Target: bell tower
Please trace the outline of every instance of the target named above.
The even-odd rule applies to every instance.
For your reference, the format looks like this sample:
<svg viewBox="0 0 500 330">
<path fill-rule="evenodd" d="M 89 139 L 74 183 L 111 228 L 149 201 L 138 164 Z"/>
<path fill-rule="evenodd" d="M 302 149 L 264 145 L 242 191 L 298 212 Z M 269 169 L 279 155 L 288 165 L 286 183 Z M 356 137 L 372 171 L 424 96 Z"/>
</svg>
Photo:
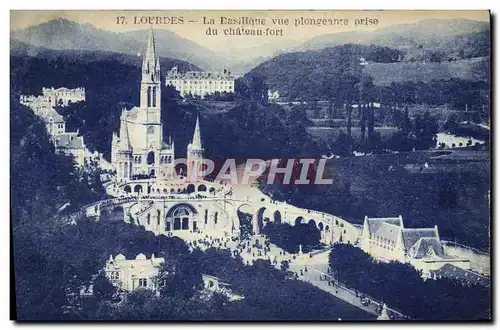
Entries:
<svg viewBox="0 0 500 330">
<path fill-rule="evenodd" d="M 141 88 L 140 103 L 140 107 L 142 110 L 147 112 L 147 122 L 153 124 L 161 124 L 161 93 L 160 70 L 159 56 L 156 52 L 154 34 L 152 26 L 149 34 L 146 53 L 143 59 L 142 72 Z"/>
</svg>

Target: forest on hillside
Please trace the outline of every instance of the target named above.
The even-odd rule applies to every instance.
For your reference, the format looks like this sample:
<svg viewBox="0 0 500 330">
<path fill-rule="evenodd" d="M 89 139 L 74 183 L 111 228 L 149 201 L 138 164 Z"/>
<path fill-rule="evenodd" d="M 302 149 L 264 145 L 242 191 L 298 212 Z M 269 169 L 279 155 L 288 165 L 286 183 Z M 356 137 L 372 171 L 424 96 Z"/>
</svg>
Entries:
<svg viewBox="0 0 500 330">
<path fill-rule="evenodd" d="M 427 81 L 394 81 L 385 85 L 375 85 L 381 78 L 370 74 L 381 74 L 380 70 L 372 70 L 370 64 L 364 66 L 360 59 L 363 58 L 367 61 L 382 66 L 387 65 L 393 67 L 405 64 L 398 61 L 399 51 L 385 47 L 346 44 L 320 50 L 281 54 L 261 64 L 246 74 L 246 79 L 253 77 L 261 77 L 271 90 L 278 90 L 281 97 L 288 100 L 328 100 L 338 104 L 364 102 L 378 102 L 391 105 L 402 104 L 425 104 L 437 106 L 447 104 L 451 107 L 464 108 L 467 103 L 471 109 L 481 109 L 483 105 L 489 105 L 489 82 L 472 79 L 455 78 L 436 74 L 435 79 Z M 397 70 L 392 69 L 393 75 L 398 75 Z M 481 76 L 488 77 L 486 72 Z"/>
</svg>

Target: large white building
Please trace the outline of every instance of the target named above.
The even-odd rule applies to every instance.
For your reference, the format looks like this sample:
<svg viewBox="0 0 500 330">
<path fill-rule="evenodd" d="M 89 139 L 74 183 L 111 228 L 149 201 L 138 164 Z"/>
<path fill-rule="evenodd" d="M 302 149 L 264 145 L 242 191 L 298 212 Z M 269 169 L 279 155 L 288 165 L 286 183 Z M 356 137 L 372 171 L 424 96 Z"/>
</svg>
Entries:
<svg viewBox="0 0 500 330">
<path fill-rule="evenodd" d="M 234 87 L 235 77 L 226 69 L 222 72 L 213 72 L 191 71 L 184 73 L 179 73 L 177 67 L 174 67 L 167 73 L 165 82 L 167 86 L 173 86 L 179 91 L 180 95 L 184 97 L 188 95 L 197 96 L 203 98 L 207 95 L 217 93 L 215 92 L 224 93 L 234 93 Z"/>
<path fill-rule="evenodd" d="M 398 261 L 404 263 L 410 263 L 417 269 L 422 271 L 423 277 L 428 277 L 431 270 L 436 270 L 447 264 L 451 264 L 464 269 L 470 269 L 470 260 L 446 255 L 440 240 L 437 224 L 434 228 L 404 228 L 402 215 L 398 217 L 376 218 L 365 217 L 363 227 L 362 233 L 360 237 L 360 245 L 363 250 L 379 260 L 392 261 Z"/>
<path fill-rule="evenodd" d="M 43 88 L 42 91 L 43 95 L 47 100 L 52 107 L 61 106 L 67 106 L 71 103 L 75 103 L 85 101 L 85 88 L 79 87 L 74 89 L 70 89 L 65 87 L 58 88 L 56 89 L 52 87 L 50 88 Z"/>
<path fill-rule="evenodd" d="M 154 34 L 152 30 L 149 35 L 146 54 L 143 60 L 140 94 L 140 106 L 129 110 L 123 109 L 121 114 L 119 134 L 113 132 L 111 158 L 112 164 L 116 170 L 117 178 L 119 182 L 148 178 L 153 179 L 171 179 L 175 176 L 174 151 L 174 143 L 170 138 L 168 142 L 163 141 L 164 132 L 161 117 L 161 93 L 160 64 L 159 57 L 156 51 Z M 188 164 L 196 163 L 202 156 L 203 151 L 200 134 L 199 119 L 197 119 L 195 130 L 192 141 L 188 147 L 187 158 Z M 188 166 L 188 176 L 190 172 L 192 167 Z"/>
<path fill-rule="evenodd" d="M 149 260 L 144 254 L 140 253 L 133 259 L 127 260 L 124 255 L 120 254 L 115 257 L 111 256 L 107 261 L 104 269 L 107 277 L 112 283 L 126 291 L 131 291 L 138 288 L 146 288 L 154 290 L 155 288 L 155 278 L 158 274 L 161 264 L 165 262 L 164 257 L 156 258 L 153 254 Z"/>
</svg>

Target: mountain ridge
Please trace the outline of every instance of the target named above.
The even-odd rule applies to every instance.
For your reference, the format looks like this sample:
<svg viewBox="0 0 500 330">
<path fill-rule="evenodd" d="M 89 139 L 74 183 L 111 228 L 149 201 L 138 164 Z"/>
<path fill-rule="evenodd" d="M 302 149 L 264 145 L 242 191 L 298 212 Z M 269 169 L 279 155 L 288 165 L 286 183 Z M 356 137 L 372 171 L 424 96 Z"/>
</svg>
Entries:
<svg viewBox="0 0 500 330">
<path fill-rule="evenodd" d="M 319 35 L 303 41 L 281 40 L 270 42 L 264 42 L 261 47 L 245 48 L 232 48 L 229 43 L 227 48 L 219 52 L 206 48 L 187 38 L 182 37 L 169 30 L 161 29 L 155 30 L 159 53 L 163 56 L 185 60 L 204 70 L 220 70 L 228 68 L 238 74 L 243 74 L 265 61 L 284 53 L 312 50 L 318 50 L 338 45 L 346 44 L 375 45 L 396 48 L 406 47 L 409 52 L 418 53 L 419 47 L 434 48 L 445 48 L 457 43 L 454 39 L 461 38 L 465 40 L 461 43 L 475 43 L 469 36 L 473 34 L 489 34 L 489 22 L 476 21 L 465 19 L 443 19 L 431 18 L 414 23 L 400 24 L 377 29 L 371 32 L 365 31 L 350 31 Z M 11 31 L 11 37 L 27 44 L 56 50 L 71 49 L 78 50 L 109 51 L 136 55 L 144 51 L 147 30 L 139 30 L 123 32 L 114 32 L 99 28 L 87 23 L 79 23 L 63 18 L 59 18 L 37 25 Z M 460 45 L 454 46 L 457 50 Z"/>
<path fill-rule="evenodd" d="M 320 35 L 310 39 L 293 48 L 293 51 L 298 51 L 320 49 L 346 43 L 365 44 L 372 44 L 381 46 L 394 47 L 402 46 L 405 44 L 431 46 L 435 47 L 447 42 L 455 37 L 462 35 L 489 30 L 490 23 L 465 19 L 442 19 L 430 18 L 414 23 L 400 24 L 377 29 L 371 32 L 365 31 L 351 31 Z"/>
<path fill-rule="evenodd" d="M 144 51 L 148 30 L 140 30 L 125 32 L 114 32 L 98 28 L 88 23 L 79 23 L 63 18 L 59 18 L 23 29 L 11 31 L 11 38 L 30 45 L 55 50 L 73 50 L 106 51 L 138 55 Z M 158 41 L 157 46 L 160 54 L 165 57 L 186 60 L 203 69 L 209 69 L 215 67 L 223 67 L 227 60 L 216 53 L 195 43 L 189 39 L 183 38 L 168 30 L 155 30 L 155 36 Z"/>
</svg>

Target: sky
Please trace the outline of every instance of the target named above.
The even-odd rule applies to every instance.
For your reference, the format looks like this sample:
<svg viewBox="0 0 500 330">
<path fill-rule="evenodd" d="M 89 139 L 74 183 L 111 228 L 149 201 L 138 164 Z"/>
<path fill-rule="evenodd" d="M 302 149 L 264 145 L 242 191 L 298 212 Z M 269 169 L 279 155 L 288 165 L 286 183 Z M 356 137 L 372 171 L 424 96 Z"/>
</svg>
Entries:
<svg viewBox="0 0 500 330">
<path fill-rule="evenodd" d="M 61 17 L 80 23 L 89 23 L 99 28 L 116 32 L 145 29 L 151 27 L 148 17 L 157 17 L 161 20 L 161 24 L 154 24 L 154 29 L 167 29 L 182 37 L 192 40 L 198 44 L 218 52 L 223 52 L 228 49 L 242 49 L 276 43 L 303 41 L 319 35 L 357 30 L 370 31 L 377 29 L 399 24 L 410 24 L 429 18 L 452 19 L 456 18 L 483 21 L 489 21 L 489 12 L 485 10 L 479 11 L 382 11 L 233 11 L 134 11 L 130 10 L 114 11 L 66 11 L 41 10 L 37 11 L 10 11 L 10 30 L 16 30 L 35 25 Z M 225 19 L 244 17 L 266 20 L 266 25 L 252 26 L 254 28 L 268 29 L 276 35 L 260 36 L 224 36 L 224 29 L 241 27 L 241 24 L 221 24 L 221 18 Z M 327 25 L 310 25 L 311 21 L 317 22 L 318 19 L 336 19 L 348 24 Z M 289 19 L 289 25 L 273 24 L 272 18 Z M 219 31 L 217 36 L 207 34 L 207 28 L 215 28 Z M 203 24 L 204 16 L 206 23 L 213 19 L 216 24 Z M 300 25 L 295 27 L 296 20 L 301 20 Z M 252 28 L 249 24 L 244 28 Z M 354 26 L 357 21 L 359 26 Z"/>
</svg>

